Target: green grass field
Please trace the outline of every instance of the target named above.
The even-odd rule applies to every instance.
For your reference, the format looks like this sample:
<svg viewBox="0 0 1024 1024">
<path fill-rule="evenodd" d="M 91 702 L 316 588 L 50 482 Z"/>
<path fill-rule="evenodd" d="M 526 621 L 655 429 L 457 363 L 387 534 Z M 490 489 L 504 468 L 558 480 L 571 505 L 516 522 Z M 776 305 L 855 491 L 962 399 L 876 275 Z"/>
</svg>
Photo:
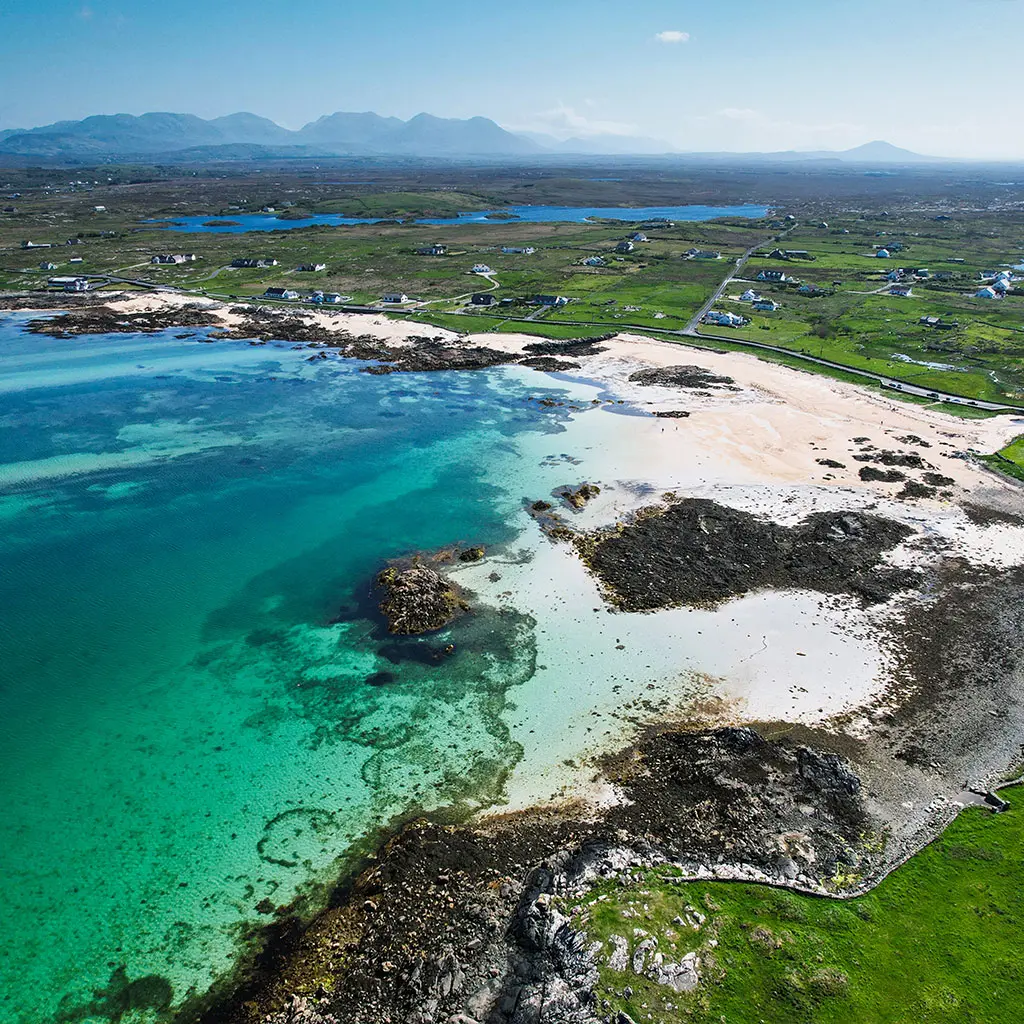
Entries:
<svg viewBox="0 0 1024 1024">
<path fill-rule="evenodd" d="M 1003 474 L 1024 482 L 1024 434 L 998 452 L 991 455 L 982 456 L 983 461 L 991 468 Z"/>
<path fill-rule="evenodd" d="M 922 214 L 828 216 L 829 228 L 817 227 L 814 218 L 774 238 L 767 221 L 725 220 L 648 230 L 650 240 L 624 256 L 612 250 L 631 228 L 622 223 L 548 224 L 511 221 L 468 225 L 389 224 L 309 228 L 237 235 L 173 233 L 142 224 L 143 218 L 199 213 L 215 218 L 292 201 L 286 217 L 326 211 L 404 218 L 499 207 L 506 201 L 523 201 L 522 185 L 508 183 L 505 196 L 469 187 L 389 190 L 370 184 L 292 188 L 263 181 L 237 197 L 222 190 L 202 202 L 210 183 L 168 193 L 109 202 L 106 214 L 93 214 L 88 196 L 62 194 L 28 197 L 16 217 L 0 218 L 0 288 L 25 290 L 43 287 L 51 272 L 40 269 L 40 261 L 57 263 L 56 273 L 102 274 L 169 285 L 218 298 L 257 298 L 270 286 L 340 292 L 359 304 L 375 304 L 386 291 L 402 291 L 422 304 L 414 318 L 463 332 L 496 329 L 507 316 L 507 329 L 548 336 L 585 336 L 621 328 L 680 330 L 730 271 L 734 259 L 752 245 L 807 250 L 815 259 L 782 261 L 754 256 L 719 305 L 751 316 L 751 324 L 728 333 L 737 341 L 760 342 L 971 399 L 1024 405 L 1024 293 L 997 302 L 974 298 L 982 271 L 1024 260 L 1024 215 L 976 213 L 941 222 Z M 497 299 L 521 300 L 538 293 L 565 295 L 570 303 L 521 322 L 532 309 L 518 301 L 471 317 L 459 314 L 471 293 L 493 287 L 469 270 L 477 262 L 493 268 Z M 884 274 L 896 267 L 929 267 L 929 279 L 914 283 L 910 299 L 887 295 Z M 823 290 L 819 296 L 800 295 L 795 288 L 754 281 L 764 268 L 779 268 Z M 760 314 L 736 300 L 748 284 L 783 304 L 777 312 Z M 153 266 L 151 255 L 170 251 L 196 251 L 200 260 L 179 266 Z M 229 263 L 240 256 L 274 257 L 280 265 L 260 270 L 231 270 Z M 721 261 L 685 260 L 682 255 L 691 247 L 719 249 Z M 434 241 L 449 245 L 448 256 L 420 256 L 414 250 Z M 953 330 L 937 331 L 919 323 L 927 315 L 958 323 Z M 25 251 L 19 247 L 22 239 L 57 242 L 53 249 Z M 296 273 L 297 265 L 311 261 L 328 264 L 321 274 Z M 534 246 L 531 255 L 502 254 L 502 245 Z M 893 259 L 882 260 L 870 255 L 879 244 L 893 247 Z M 584 267 L 584 258 L 604 256 L 605 266 Z M 71 235 L 82 235 L 81 246 L 63 245 Z M 568 179 L 552 188 L 582 188 Z M 79 266 L 67 262 L 72 255 L 85 259 Z M 789 362 L 822 373 L 797 359 Z"/>
<path fill-rule="evenodd" d="M 868 894 L 849 901 L 832 901 L 749 884 L 674 882 L 671 869 L 646 872 L 638 881 L 605 883 L 593 890 L 574 919 L 590 941 L 601 940 L 609 952 L 611 935 L 628 937 L 631 955 L 642 936 L 633 935 L 636 927 L 659 938 L 658 948 L 670 962 L 695 949 L 702 959 L 702 982 L 695 992 L 680 994 L 633 972 L 602 969 L 598 995 L 636 1020 L 670 1024 L 912 1024 L 1018 1024 L 1024 987 L 1024 886 L 1024 818 L 1017 806 L 1024 798 L 1024 786 L 1003 793 L 1015 807 L 1000 816 L 979 808 L 968 809 L 933 843 Z M 699 931 L 672 923 L 690 908 L 707 918 Z"/>
</svg>

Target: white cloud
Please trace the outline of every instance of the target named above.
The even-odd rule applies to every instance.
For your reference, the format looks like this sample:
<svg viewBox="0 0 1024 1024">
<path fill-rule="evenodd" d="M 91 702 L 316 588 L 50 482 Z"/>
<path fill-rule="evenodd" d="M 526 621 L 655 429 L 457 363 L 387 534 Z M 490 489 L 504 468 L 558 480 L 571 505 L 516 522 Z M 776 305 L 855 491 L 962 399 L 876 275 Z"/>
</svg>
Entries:
<svg viewBox="0 0 1024 1024">
<path fill-rule="evenodd" d="M 689 33 L 677 30 L 665 30 L 656 34 L 654 38 L 661 43 L 673 44 L 684 43 L 690 39 Z"/>
<path fill-rule="evenodd" d="M 515 126 L 513 130 L 527 130 L 544 132 L 561 139 L 573 137 L 589 137 L 603 135 L 631 135 L 636 133 L 637 129 L 636 125 L 585 116 L 569 105 L 560 102 L 554 108 L 537 113 L 526 119 L 526 123 Z M 584 100 L 588 106 L 595 106 L 591 100 Z"/>
</svg>

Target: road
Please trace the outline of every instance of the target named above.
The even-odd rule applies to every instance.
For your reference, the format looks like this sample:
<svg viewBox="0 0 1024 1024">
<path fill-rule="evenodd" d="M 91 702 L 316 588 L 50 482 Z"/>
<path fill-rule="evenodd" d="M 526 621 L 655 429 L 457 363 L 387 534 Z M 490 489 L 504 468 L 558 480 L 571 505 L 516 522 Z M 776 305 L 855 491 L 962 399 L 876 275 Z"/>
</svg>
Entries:
<svg viewBox="0 0 1024 1024">
<path fill-rule="evenodd" d="M 745 254 L 736 260 L 734 267 L 714 292 L 711 297 L 700 309 L 684 329 L 684 333 L 695 333 L 697 326 L 712 307 L 720 299 L 726 288 L 740 270 L 754 253 L 767 243 L 761 242 L 747 250 Z"/>
<path fill-rule="evenodd" d="M 927 398 L 952 404 L 965 405 L 988 411 L 1024 413 L 1024 406 L 997 403 L 971 399 L 950 393 L 923 388 L 871 371 L 864 370 L 785 348 L 728 336 L 724 334 L 716 335 L 701 333 L 689 328 L 678 330 L 651 327 L 647 325 L 622 323 L 604 324 L 589 321 L 559 319 L 556 324 L 586 327 L 605 327 L 617 333 L 631 330 L 673 338 L 685 344 L 686 338 L 696 338 L 706 341 L 720 341 L 747 348 L 775 353 L 806 362 L 823 366 L 872 381 L 895 393 Z M 503 322 L 530 323 L 529 318 L 504 318 Z"/>
</svg>

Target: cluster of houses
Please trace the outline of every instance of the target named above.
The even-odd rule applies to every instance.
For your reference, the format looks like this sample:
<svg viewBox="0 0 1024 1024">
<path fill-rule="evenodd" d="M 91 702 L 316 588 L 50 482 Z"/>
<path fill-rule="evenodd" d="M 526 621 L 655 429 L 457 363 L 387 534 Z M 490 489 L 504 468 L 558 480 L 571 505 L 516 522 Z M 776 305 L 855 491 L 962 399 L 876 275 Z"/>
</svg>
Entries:
<svg viewBox="0 0 1024 1024">
<path fill-rule="evenodd" d="M 231 267 L 237 269 L 259 269 L 278 266 L 278 260 L 271 258 L 237 258 L 231 262 Z"/>
<path fill-rule="evenodd" d="M 901 268 L 890 271 L 885 275 L 887 280 L 893 283 L 901 283 L 908 280 L 913 281 L 921 281 L 930 279 L 932 275 L 930 270 L 926 268 Z"/>
<path fill-rule="evenodd" d="M 711 310 L 705 314 L 703 320 L 705 324 L 728 327 L 742 327 L 750 322 L 748 318 L 727 311 Z"/>
<path fill-rule="evenodd" d="M 923 316 L 919 318 L 919 324 L 936 330 L 950 330 L 959 326 L 959 321 L 944 321 L 940 316 Z"/>
<path fill-rule="evenodd" d="M 622 254 L 628 254 L 634 252 L 637 244 L 641 244 L 649 242 L 648 236 L 643 231 L 634 231 L 628 238 L 621 241 L 615 246 L 615 252 Z"/>
<path fill-rule="evenodd" d="M 996 272 L 982 272 L 982 281 L 988 281 L 975 294 L 976 298 L 996 299 L 1005 297 L 1007 293 L 1013 289 L 1014 278 L 1011 272 L 1007 270 Z"/>
<path fill-rule="evenodd" d="M 153 256 L 150 261 L 152 264 L 165 265 L 177 265 L 196 261 L 199 257 L 194 253 L 188 254 L 158 254 Z"/>
<path fill-rule="evenodd" d="M 263 297 L 283 301 L 298 301 L 301 297 L 298 291 L 282 287 L 270 287 L 263 292 Z M 306 300 L 311 303 L 318 304 L 342 304 L 348 298 L 337 293 L 326 293 L 322 291 L 313 291 Z"/>
<path fill-rule="evenodd" d="M 772 312 L 777 311 L 781 307 L 779 303 L 763 297 L 753 289 L 748 289 L 740 295 L 740 301 L 751 303 L 753 309 L 763 312 Z"/>
</svg>

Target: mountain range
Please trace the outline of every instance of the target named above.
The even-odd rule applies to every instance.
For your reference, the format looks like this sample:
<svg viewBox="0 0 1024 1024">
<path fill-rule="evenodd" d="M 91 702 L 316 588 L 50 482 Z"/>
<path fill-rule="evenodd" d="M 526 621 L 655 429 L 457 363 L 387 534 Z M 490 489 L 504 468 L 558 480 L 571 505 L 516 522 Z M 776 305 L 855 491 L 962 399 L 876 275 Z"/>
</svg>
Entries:
<svg viewBox="0 0 1024 1024">
<path fill-rule="evenodd" d="M 700 160 L 836 161 L 872 164 L 908 164 L 933 160 L 883 142 L 873 142 L 851 150 L 752 154 L 722 153 L 685 153 L 658 139 L 607 135 L 563 140 L 538 133 L 514 133 L 487 118 L 445 119 L 422 112 L 407 121 L 370 112 L 335 112 L 293 131 L 252 113 L 241 112 L 207 120 L 191 114 L 163 113 L 96 115 L 77 121 L 62 121 L 28 130 L 0 129 L 0 159 L 17 162 L 84 163 L 137 159 L 185 161 L 248 160 L 329 157 L 396 157 L 451 159 L 474 158 L 509 158 L 530 159 L 574 155 L 638 156 L 675 155 Z"/>
</svg>

